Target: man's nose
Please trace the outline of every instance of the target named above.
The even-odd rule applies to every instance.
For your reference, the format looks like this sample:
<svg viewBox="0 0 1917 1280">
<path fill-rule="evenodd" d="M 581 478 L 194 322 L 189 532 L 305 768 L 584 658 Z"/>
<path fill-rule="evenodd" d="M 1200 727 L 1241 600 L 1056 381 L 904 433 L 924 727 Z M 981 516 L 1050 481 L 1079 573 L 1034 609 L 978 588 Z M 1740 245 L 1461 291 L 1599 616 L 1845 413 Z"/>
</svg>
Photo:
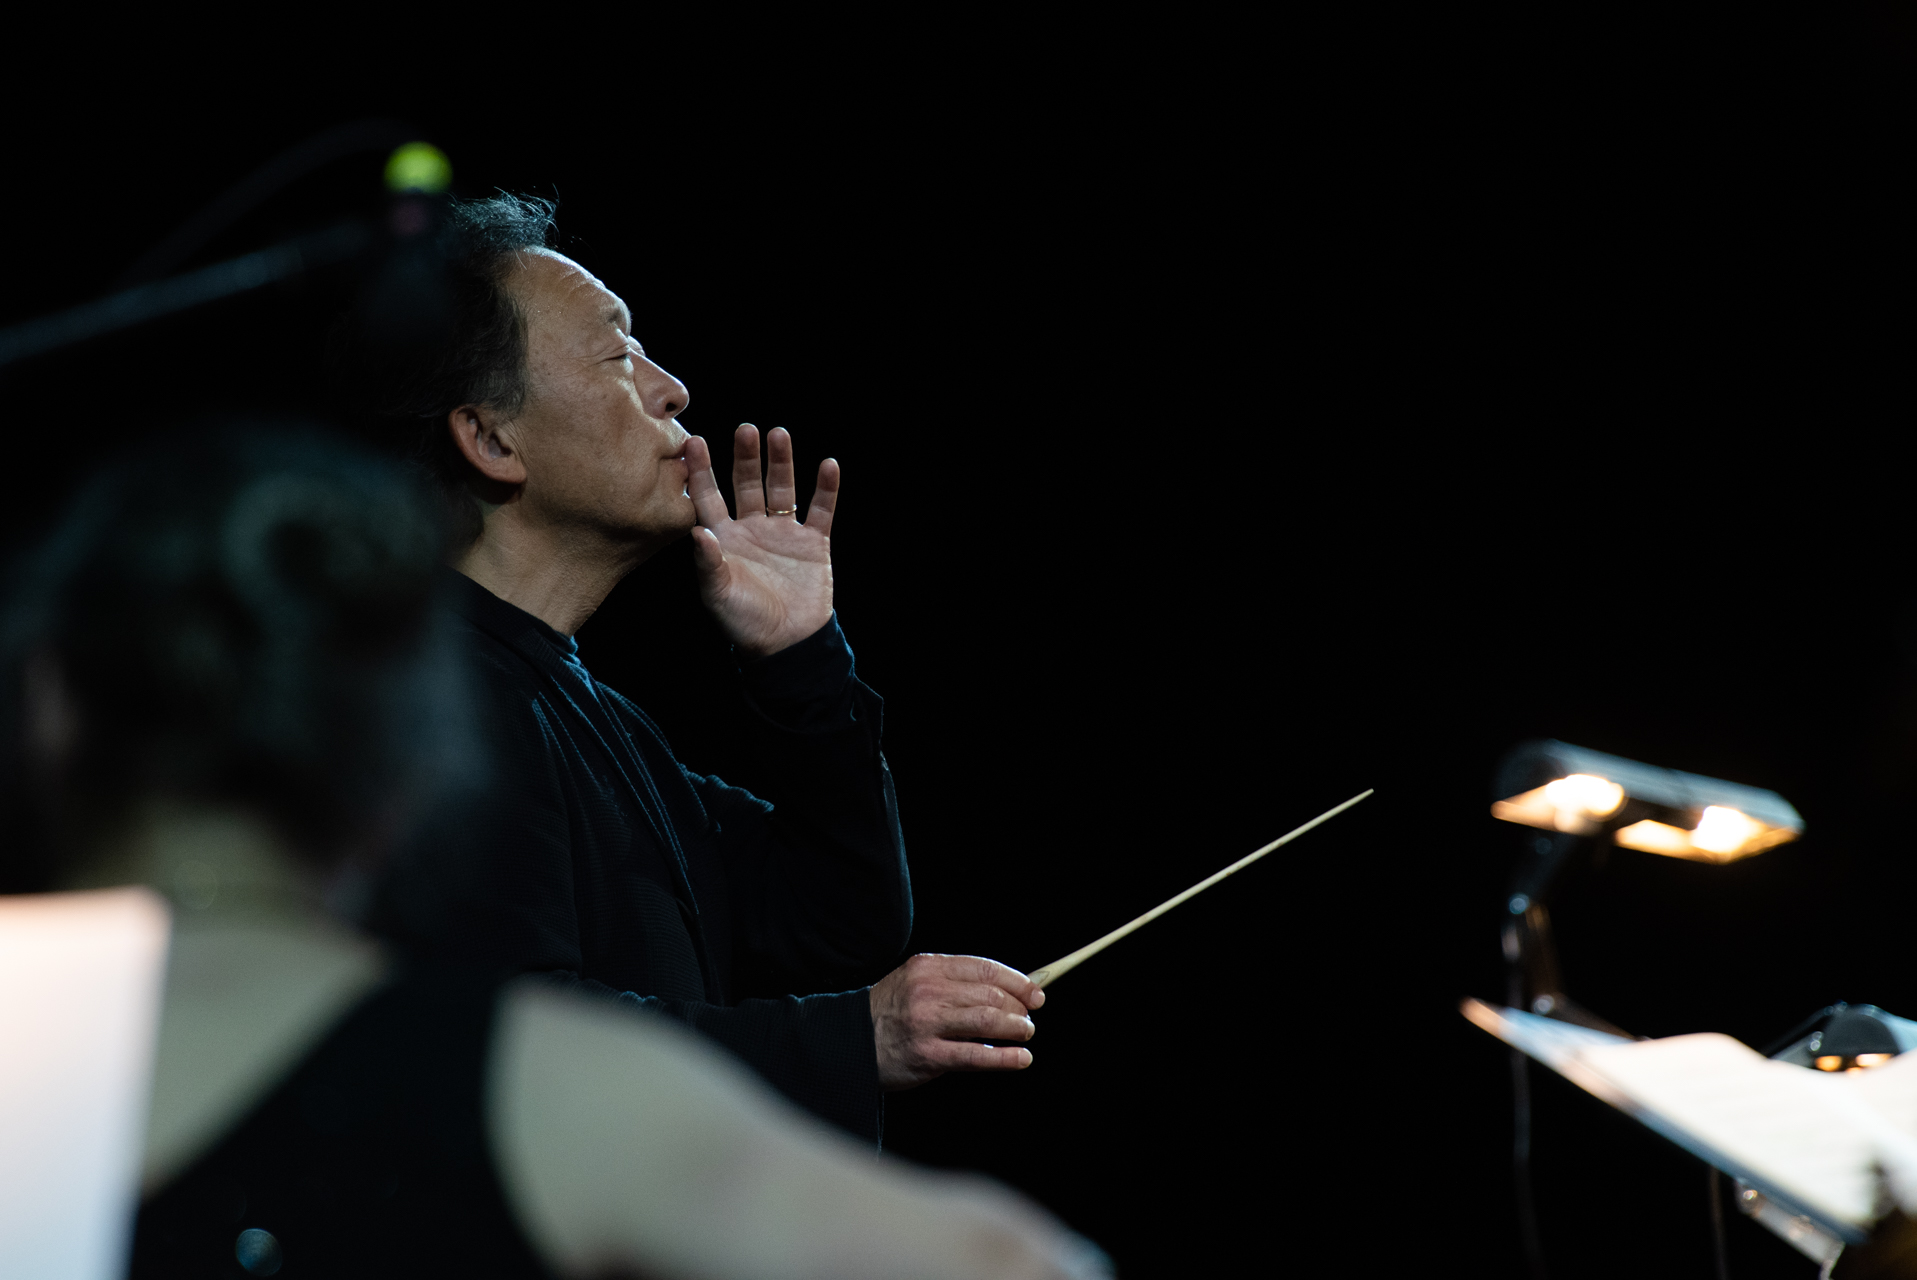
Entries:
<svg viewBox="0 0 1917 1280">
<path fill-rule="evenodd" d="M 638 380 L 643 406 L 649 415 L 658 419 L 674 418 L 685 409 L 689 401 L 689 391 L 681 381 L 644 356 L 639 356 Z"/>
</svg>

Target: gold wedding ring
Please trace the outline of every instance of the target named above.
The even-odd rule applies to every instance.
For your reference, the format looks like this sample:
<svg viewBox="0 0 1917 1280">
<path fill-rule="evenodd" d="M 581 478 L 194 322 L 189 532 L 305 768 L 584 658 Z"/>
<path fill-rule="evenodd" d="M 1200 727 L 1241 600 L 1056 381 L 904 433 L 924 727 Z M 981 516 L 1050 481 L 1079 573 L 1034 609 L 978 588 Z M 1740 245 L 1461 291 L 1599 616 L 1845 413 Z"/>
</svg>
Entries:
<svg viewBox="0 0 1917 1280">
<path fill-rule="evenodd" d="M 776 509 L 766 508 L 765 513 L 768 517 L 789 516 L 795 516 L 798 509 L 796 505 L 791 507 Z"/>
</svg>

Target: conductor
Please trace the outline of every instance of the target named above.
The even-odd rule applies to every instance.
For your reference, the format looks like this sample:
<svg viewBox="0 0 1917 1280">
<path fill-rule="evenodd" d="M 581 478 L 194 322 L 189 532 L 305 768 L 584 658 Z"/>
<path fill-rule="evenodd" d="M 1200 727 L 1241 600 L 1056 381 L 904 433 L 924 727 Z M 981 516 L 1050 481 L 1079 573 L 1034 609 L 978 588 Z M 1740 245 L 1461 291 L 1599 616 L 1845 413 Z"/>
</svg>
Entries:
<svg viewBox="0 0 1917 1280">
<path fill-rule="evenodd" d="M 860 680 L 834 611 L 829 537 L 842 478 L 836 461 L 821 462 L 810 508 L 798 511 L 792 438 L 744 424 L 734 438 L 735 511 L 727 512 L 704 440 L 678 425 L 689 391 L 644 353 L 629 307 L 579 264 L 549 249 L 551 206 L 505 195 L 452 205 L 440 234 L 453 320 L 440 350 L 410 353 L 374 386 L 386 412 L 410 418 L 445 498 L 456 544 L 443 592 L 477 668 L 495 769 L 480 801 L 444 818 L 425 842 L 396 864 L 376 896 L 375 925 L 412 952 L 552 975 L 615 1000 L 657 1009 L 722 1042 L 793 1100 L 867 1141 L 881 1140 L 883 1091 L 909 1088 L 950 1070 L 1021 1070 L 1043 993 L 1024 974 L 977 956 L 903 955 L 913 918 L 909 879 L 890 774 L 881 751 L 882 700 Z M 592 678 L 572 639 L 620 579 L 664 547 L 690 533 L 701 598 L 734 646 L 742 758 L 751 759 L 757 795 L 686 769 L 643 710 Z"/>
</svg>

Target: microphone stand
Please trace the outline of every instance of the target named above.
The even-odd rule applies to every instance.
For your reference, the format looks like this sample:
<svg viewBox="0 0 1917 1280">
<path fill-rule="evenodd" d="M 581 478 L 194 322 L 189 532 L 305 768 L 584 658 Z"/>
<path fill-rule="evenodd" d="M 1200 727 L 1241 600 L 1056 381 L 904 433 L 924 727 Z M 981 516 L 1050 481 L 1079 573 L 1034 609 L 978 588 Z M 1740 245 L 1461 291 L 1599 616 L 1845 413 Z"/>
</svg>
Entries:
<svg viewBox="0 0 1917 1280">
<path fill-rule="evenodd" d="M 349 220 L 322 231 L 302 236 L 231 259 L 151 283 L 137 285 L 97 300 L 0 330 L 0 368 L 91 339 L 159 319 L 203 304 L 245 293 L 316 268 L 355 258 L 375 240 L 371 229 L 362 221 Z"/>
</svg>

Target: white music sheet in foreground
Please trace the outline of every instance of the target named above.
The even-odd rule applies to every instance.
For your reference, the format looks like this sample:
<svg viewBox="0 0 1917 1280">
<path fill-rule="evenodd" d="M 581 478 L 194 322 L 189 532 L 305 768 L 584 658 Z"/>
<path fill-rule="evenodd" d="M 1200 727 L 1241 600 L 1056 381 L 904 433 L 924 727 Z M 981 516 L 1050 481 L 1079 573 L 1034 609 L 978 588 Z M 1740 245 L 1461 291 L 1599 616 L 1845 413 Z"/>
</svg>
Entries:
<svg viewBox="0 0 1917 1280">
<path fill-rule="evenodd" d="M 1878 1170 L 1907 1212 L 1917 1210 L 1917 1051 L 1901 1055 L 1891 1064 L 1855 1074 L 1829 1074 L 1767 1059 L 1728 1036 L 1708 1033 L 1633 1042 L 1517 1011 L 1466 1001 L 1465 1016 L 1728 1173 L 1750 1182 L 1797 1213 L 1807 1213 L 1841 1238 L 1859 1242 L 1879 1215 Z"/>
<path fill-rule="evenodd" d="M 148 890 L 134 888 L 78 893 L 0 896 L 0 1275 L 52 1280 L 115 1280 L 124 1275 L 136 1196 L 169 924 L 165 902 Z"/>
</svg>

